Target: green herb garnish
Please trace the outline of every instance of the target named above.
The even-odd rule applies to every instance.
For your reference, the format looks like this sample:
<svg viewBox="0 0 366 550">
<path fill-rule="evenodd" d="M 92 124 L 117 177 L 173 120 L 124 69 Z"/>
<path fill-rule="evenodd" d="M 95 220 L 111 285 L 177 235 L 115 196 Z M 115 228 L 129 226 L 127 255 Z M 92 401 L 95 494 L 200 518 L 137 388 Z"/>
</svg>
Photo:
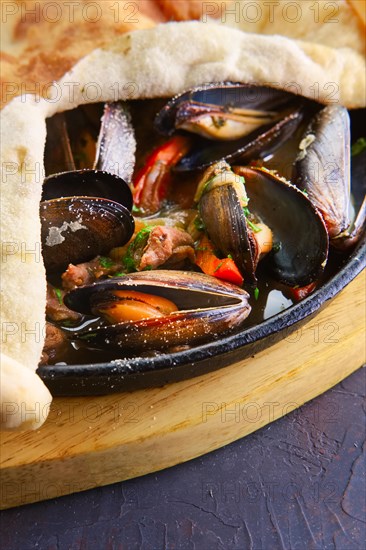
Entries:
<svg viewBox="0 0 366 550">
<path fill-rule="evenodd" d="M 87 342 L 90 338 L 94 338 L 98 335 L 97 334 L 96 332 L 90 332 L 90 333 L 79 335 L 78 338 L 82 340 L 87 340 Z"/>
<path fill-rule="evenodd" d="M 252 215 L 247 207 L 243 207 L 243 211 L 246 218 L 247 219 L 247 223 L 252 230 L 256 233 L 257 233 L 263 230 L 261 228 L 250 220 L 250 218 Z"/>
<path fill-rule="evenodd" d="M 69 320 L 65 319 L 67 320 L 62 321 L 62 326 L 67 327 L 71 327 L 75 326 L 75 321 Z"/>
<path fill-rule="evenodd" d="M 137 268 L 136 263 L 136 254 L 138 250 L 143 248 L 145 245 L 149 236 L 149 235 L 153 228 L 151 227 L 147 227 L 142 229 L 136 234 L 135 238 L 129 245 L 126 253 L 122 261 L 124 268 L 129 272 L 136 271 Z"/>
<path fill-rule="evenodd" d="M 142 211 L 142 209 L 136 205 L 134 204 L 133 203 L 132 210 L 132 214 L 140 214 Z"/>
<path fill-rule="evenodd" d="M 257 301 L 259 297 L 259 289 L 257 286 L 254 290 L 254 299 Z"/>
<path fill-rule="evenodd" d="M 99 262 L 102 267 L 108 269 L 114 266 L 114 261 L 110 258 L 102 256 L 99 258 Z"/>
<path fill-rule="evenodd" d="M 214 127 L 219 129 L 220 128 L 224 126 L 226 122 L 224 118 L 222 117 L 213 117 L 215 116 L 211 117 L 212 122 Z"/>
<path fill-rule="evenodd" d="M 256 233 L 260 232 L 261 230 L 262 232 L 262 228 L 261 228 L 257 225 L 252 222 L 248 219 L 247 218 L 247 223 L 252 230 Z"/>
<path fill-rule="evenodd" d="M 204 223 L 202 219 L 199 215 L 197 215 L 194 220 L 194 224 L 195 228 L 199 231 L 204 231 L 205 227 Z"/>
<path fill-rule="evenodd" d="M 125 272 L 118 272 L 112 275 L 109 275 L 109 278 L 120 277 L 126 276 L 128 274 Z"/>
<path fill-rule="evenodd" d="M 54 288 L 54 293 L 60 305 L 64 305 L 63 304 L 62 290 L 58 288 Z"/>
<path fill-rule="evenodd" d="M 355 156 L 359 154 L 364 150 L 366 149 L 366 138 L 362 137 L 361 136 L 351 147 L 351 156 Z"/>
</svg>

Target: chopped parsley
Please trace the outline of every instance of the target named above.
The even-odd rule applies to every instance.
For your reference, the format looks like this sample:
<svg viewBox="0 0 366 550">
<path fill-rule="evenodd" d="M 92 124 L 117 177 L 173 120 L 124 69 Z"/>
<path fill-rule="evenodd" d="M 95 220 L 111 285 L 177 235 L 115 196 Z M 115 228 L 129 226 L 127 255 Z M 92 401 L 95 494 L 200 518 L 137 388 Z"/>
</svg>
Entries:
<svg viewBox="0 0 366 550">
<path fill-rule="evenodd" d="M 351 156 L 355 156 L 359 154 L 364 150 L 366 149 L 366 138 L 362 137 L 361 136 L 351 147 Z"/>
<path fill-rule="evenodd" d="M 226 125 L 226 121 L 223 117 L 217 116 L 219 117 L 212 116 L 214 117 L 211 117 L 212 122 L 214 127 L 219 129 L 220 128 Z"/>
<path fill-rule="evenodd" d="M 247 222 L 250 228 L 256 233 L 260 232 L 261 230 L 262 232 L 262 228 L 261 228 L 257 225 L 252 222 L 248 219 L 247 218 Z"/>
<path fill-rule="evenodd" d="M 114 261 L 110 258 L 102 256 L 99 258 L 99 262 L 101 266 L 102 267 L 108 269 L 114 266 Z"/>
<path fill-rule="evenodd" d="M 126 253 L 122 261 L 124 267 L 128 272 L 137 271 L 136 258 L 137 254 L 139 250 L 144 248 L 146 243 L 153 228 L 151 227 L 147 227 L 140 230 L 136 235 L 133 241 L 129 245 Z"/>
<path fill-rule="evenodd" d="M 247 207 L 243 207 L 243 211 L 245 216 L 246 217 L 248 226 L 256 233 L 257 233 L 263 230 L 257 225 L 250 220 L 251 215 L 252 216 L 248 208 Z"/>
<path fill-rule="evenodd" d="M 74 321 L 67 319 L 61 322 L 62 326 L 67 327 L 73 327 L 75 325 L 75 321 Z"/>
<path fill-rule="evenodd" d="M 89 340 L 90 338 L 94 338 L 98 335 L 97 334 L 96 332 L 89 332 L 91 333 L 83 334 L 79 335 L 78 338 L 84 340 Z"/>
<path fill-rule="evenodd" d="M 194 220 L 194 224 L 195 228 L 199 231 L 204 231 L 205 227 L 204 223 L 202 219 L 199 215 L 197 215 Z"/>
<path fill-rule="evenodd" d="M 113 275 L 110 275 L 109 278 L 119 277 L 123 277 L 127 275 L 127 273 L 125 272 L 118 272 Z"/>
<path fill-rule="evenodd" d="M 140 214 L 142 211 L 142 209 L 136 205 L 134 204 L 133 203 L 132 210 L 132 214 Z"/>
<path fill-rule="evenodd" d="M 54 288 L 54 293 L 60 305 L 64 305 L 63 304 L 62 290 L 58 288 Z"/>
</svg>

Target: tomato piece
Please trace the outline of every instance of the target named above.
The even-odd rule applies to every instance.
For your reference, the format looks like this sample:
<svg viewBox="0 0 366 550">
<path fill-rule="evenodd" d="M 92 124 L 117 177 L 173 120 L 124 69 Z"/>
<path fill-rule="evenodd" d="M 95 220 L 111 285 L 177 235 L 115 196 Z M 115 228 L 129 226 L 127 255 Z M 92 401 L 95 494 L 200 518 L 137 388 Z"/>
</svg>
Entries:
<svg viewBox="0 0 366 550">
<path fill-rule="evenodd" d="M 167 196 L 171 180 L 171 169 L 189 150 L 190 143 L 187 138 L 180 136 L 176 136 L 155 150 L 148 158 L 143 168 L 137 174 L 133 182 L 134 187 L 133 196 L 135 205 L 147 214 L 152 214 L 158 211 L 162 202 Z"/>
<path fill-rule="evenodd" d="M 210 275 L 242 287 L 244 280 L 233 259 L 229 258 L 220 259 L 215 254 L 213 245 L 205 234 L 200 240 L 199 244 L 196 250 L 196 257 L 195 262 L 205 274 Z"/>
<path fill-rule="evenodd" d="M 312 292 L 314 291 L 317 285 L 317 282 L 314 282 L 302 287 L 293 287 L 289 289 L 292 299 L 297 302 L 302 300 L 306 297 Z"/>
</svg>

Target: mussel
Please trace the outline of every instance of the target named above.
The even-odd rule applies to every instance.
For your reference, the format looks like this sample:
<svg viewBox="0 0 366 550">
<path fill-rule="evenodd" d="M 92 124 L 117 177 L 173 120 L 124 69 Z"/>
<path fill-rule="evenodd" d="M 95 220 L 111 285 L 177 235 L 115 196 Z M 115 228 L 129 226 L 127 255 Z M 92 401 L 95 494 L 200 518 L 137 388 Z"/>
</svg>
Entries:
<svg viewBox="0 0 366 550">
<path fill-rule="evenodd" d="M 231 255 L 248 283 L 256 283 L 255 272 L 260 251 L 257 246 L 256 227 L 261 231 L 264 229 L 250 222 L 248 204 L 257 221 L 262 222 L 272 230 L 276 247 L 270 254 L 270 269 L 279 281 L 292 286 L 304 286 L 316 280 L 324 269 L 328 252 L 328 235 L 322 217 L 306 196 L 293 185 L 267 170 L 245 167 L 234 167 L 235 175 L 226 163 L 218 163 L 215 168 L 209 169 L 206 173 L 207 180 L 202 182 L 203 189 L 199 201 L 199 210 L 208 235 L 217 248 L 226 255 Z"/>
<path fill-rule="evenodd" d="M 294 180 L 300 189 L 305 191 L 314 205 L 319 209 L 324 219 L 329 235 L 331 244 L 337 248 L 344 249 L 354 244 L 359 236 L 365 224 L 365 214 L 366 202 L 364 197 L 363 204 L 358 215 L 351 218 L 351 173 L 350 136 L 350 120 L 348 112 L 344 107 L 337 105 L 328 105 L 319 111 L 309 125 L 299 146 L 299 153 L 294 166 Z"/>
<path fill-rule="evenodd" d="M 196 197 L 201 218 L 209 237 L 217 249 L 226 256 L 232 256 L 239 270 L 251 283 L 255 283 L 255 268 L 249 229 L 243 209 L 248 203 L 245 189 L 242 178 L 232 172 L 230 166 L 225 162 L 221 162 L 214 165 L 205 172 L 201 181 Z"/>
<path fill-rule="evenodd" d="M 80 130 L 74 136 L 75 128 L 69 131 L 66 119 L 66 114 L 62 113 L 54 115 L 48 122 L 47 128 L 48 132 L 48 142 L 46 146 L 46 153 L 49 158 L 47 164 L 51 168 L 57 167 L 56 173 L 63 170 L 69 172 L 82 173 L 82 169 L 76 170 L 76 156 L 83 169 L 86 165 L 96 173 L 101 172 L 106 172 L 114 174 L 123 182 L 131 183 L 135 162 L 136 142 L 129 112 L 124 102 L 113 102 L 104 104 L 104 112 L 101 120 L 96 145 L 89 133 L 79 136 Z M 46 178 L 47 185 L 55 172 L 53 169 L 52 174 Z M 84 120 L 79 123 L 83 125 Z M 70 131 L 72 135 L 70 139 Z"/>
<path fill-rule="evenodd" d="M 114 247 L 126 243 L 131 237 L 134 231 L 134 220 L 130 212 L 123 206 L 108 199 L 85 197 L 65 197 L 42 202 L 40 207 L 43 256 L 45 267 L 48 272 L 58 272 L 66 268 L 69 263 L 77 263 L 89 260 L 98 255 L 106 254 Z"/>
<path fill-rule="evenodd" d="M 65 165 L 70 170 L 48 176 L 45 180 L 40 211 L 41 216 L 43 256 L 46 269 L 49 273 L 65 269 L 69 263 L 77 263 L 89 260 L 100 254 L 107 254 L 113 247 L 125 244 L 131 237 L 134 231 L 134 220 L 130 212 L 133 203 L 131 190 L 127 182 L 131 179 L 134 166 L 134 156 L 136 145 L 129 116 L 122 102 L 105 104 L 96 151 L 96 156 L 93 169 L 76 170 L 64 116 L 57 114 L 51 124 L 52 143 Z M 57 148 L 56 137 L 59 141 Z"/>
<path fill-rule="evenodd" d="M 322 216 L 303 192 L 289 182 L 281 178 L 277 174 L 264 169 L 245 167 L 234 167 L 234 172 L 244 177 L 246 190 L 253 212 L 266 224 L 273 230 L 275 245 L 267 259 L 269 269 L 277 280 L 291 286 L 305 286 L 319 279 L 327 262 L 329 241 L 328 234 Z"/>
<path fill-rule="evenodd" d="M 132 194 L 129 186 L 115 174 L 104 171 L 89 169 L 65 172 L 55 174 L 45 179 L 42 196 L 42 201 L 52 200 L 58 198 L 76 196 L 101 198 L 105 198 L 121 204 L 131 212 L 133 204 Z"/>
<path fill-rule="evenodd" d="M 282 113 L 294 100 L 294 95 L 264 86 L 247 85 L 242 83 L 222 82 L 197 87 L 178 95 L 166 104 L 156 117 L 155 126 L 162 134 L 171 135 L 177 130 L 182 129 L 190 131 L 215 140 L 233 140 L 247 135 L 261 126 L 272 124 L 282 118 Z"/>
<path fill-rule="evenodd" d="M 112 349 L 145 351 L 167 349 L 177 346 L 196 344 L 217 338 L 237 328 L 248 316 L 251 308 L 248 302 L 249 296 L 247 292 L 238 287 L 199 273 L 169 270 L 134 273 L 123 277 L 113 278 L 75 289 L 66 295 L 64 301 L 69 308 L 81 313 L 98 316 L 103 315 L 113 320 L 113 308 L 117 308 L 120 303 L 130 301 L 133 308 L 139 301 L 139 307 L 145 307 L 151 296 L 161 297 L 176 305 L 165 314 L 143 319 L 93 327 L 88 330 L 82 330 L 76 334 L 77 338 L 88 342 L 93 346 L 107 346 Z M 139 293 L 133 297 L 133 292 Z"/>
<path fill-rule="evenodd" d="M 123 102 L 105 103 L 103 116 L 97 144 L 97 152 L 94 164 L 95 169 L 115 174 L 128 183 L 130 183 L 133 175 L 135 163 L 136 142 L 129 112 Z"/>
<path fill-rule="evenodd" d="M 292 94 L 267 87 L 257 87 L 245 84 L 228 82 L 226 83 L 214 83 L 204 87 L 197 87 L 172 99 L 160 112 L 156 117 L 155 126 L 161 133 L 169 135 L 178 130 L 186 130 L 208 138 L 194 143 L 194 148 L 174 167 L 175 171 L 188 171 L 205 168 L 222 159 L 231 163 L 238 160 L 245 162 L 253 158 L 265 157 L 276 148 L 295 131 L 302 119 L 302 108 L 304 101 Z"/>
</svg>

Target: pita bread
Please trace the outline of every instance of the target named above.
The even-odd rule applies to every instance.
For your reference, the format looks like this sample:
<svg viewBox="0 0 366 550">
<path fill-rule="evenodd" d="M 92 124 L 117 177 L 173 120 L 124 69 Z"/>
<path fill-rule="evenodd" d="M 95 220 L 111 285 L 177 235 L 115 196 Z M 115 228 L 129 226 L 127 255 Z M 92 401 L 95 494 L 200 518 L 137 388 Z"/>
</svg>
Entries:
<svg viewBox="0 0 366 550">
<path fill-rule="evenodd" d="M 223 24 L 249 32 L 268 35 L 280 35 L 337 48 L 351 48 L 364 56 L 366 47 L 365 33 L 366 0 L 338 0 L 330 2 L 325 0 L 298 2 L 290 2 L 286 0 L 258 0 L 254 2 L 250 0 L 241 0 L 228 5 L 221 18 Z M 207 3 L 203 17 L 207 18 L 208 14 L 216 15 L 217 10 Z"/>
<path fill-rule="evenodd" d="M 1 406 L 0 429 L 5 430 L 17 430 L 36 429 L 40 427 L 47 418 L 52 398 L 48 390 L 39 377 L 30 369 L 13 359 L 3 354 L 1 356 Z"/>
<path fill-rule="evenodd" d="M 2 11 L 1 29 L 2 93 L 1 101 L 3 105 L 22 93 L 42 93 L 49 83 L 59 79 L 80 59 L 96 48 L 101 47 L 127 31 L 151 28 L 160 22 L 197 19 L 202 15 L 204 0 L 133 0 L 98 0 L 94 1 L 82 0 L 72 3 L 61 0 L 50 2 L 46 0 L 16 0 L 7 3 Z M 217 14 L 218 17 L 222 11 L 220 7 Z"/>
<path fill-rule="evenodd" d="M 228 80 L 271 85 L 277 88 L 295 90 L 307 97 L 313 97 L 315 87 L 319 94 L 318 99 L 324 103 L 338 101 L 349 107 L 365 107 L 365 76 L 363 56 L 347 48 L 334 49 L 321 45 L 293 40 L 278 36 L 260 36 L 209 23 L 188 22 L 165 24 L 152 29 L 125 34 L 106 46 L 95 50 L 77 63 L 60 81 L 50 88 L 48 98 L 29 95 L 15 98 L 3 109 L 1 126 L 2 206 L 1 226 L 3 254 L 1 267 L 3 288 L 2 335 L 5 371 L 3 395 L 17 402 L 18 387 L 12 383 L 8 369 L 14 364 L 14 377 L 26 367 L 35 372 L 42 350 L 45 321 L 46 285 L 43 263 L 37 255 L 40 239 L 39 203 L 41 195 L 44 147 L 46 136 L 45 120 L 57 112 L 72 109 L 80 104 L 141 98 L 169 97 L 193 86 L 207 82 Z M 32 377 L 30 384 L 33 400 L 45 399 L 44 392 Z"/>
</svg>

